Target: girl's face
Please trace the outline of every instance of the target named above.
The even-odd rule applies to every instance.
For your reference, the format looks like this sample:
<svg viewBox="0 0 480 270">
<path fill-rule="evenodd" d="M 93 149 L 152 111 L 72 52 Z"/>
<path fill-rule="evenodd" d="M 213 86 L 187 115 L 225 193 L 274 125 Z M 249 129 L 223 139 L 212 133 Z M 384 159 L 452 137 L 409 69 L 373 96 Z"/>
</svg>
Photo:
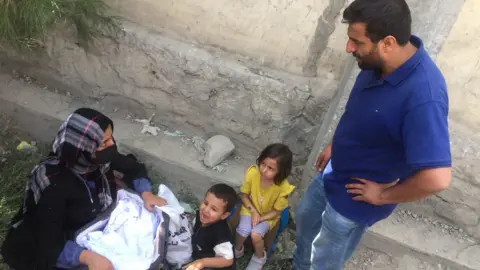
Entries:
<svg viewBox="0 0 480 270">
<path fill-rule="evenodd" d="M 260 164 L 260 172 L 264 180 L 273 181 L 278 172 L 278 164 L 276 159 L 266 157 Z"/>
</svg>

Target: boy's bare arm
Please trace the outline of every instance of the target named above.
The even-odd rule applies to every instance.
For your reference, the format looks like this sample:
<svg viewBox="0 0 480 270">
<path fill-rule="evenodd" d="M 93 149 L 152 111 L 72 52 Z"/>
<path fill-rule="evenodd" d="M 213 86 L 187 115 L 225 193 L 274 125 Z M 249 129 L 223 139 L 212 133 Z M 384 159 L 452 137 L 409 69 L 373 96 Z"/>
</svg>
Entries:
<svg viewBox="0 0 480 270">
<path fill-rule="evenodd" d="M 228 267 L 232 265 L 234 260 L 232 259 L 226 259 L 222 257 L 214 257 L 210 258 L 205 258 L 197 260 L 186 266 L 186 270 L 200 269 L 207 268 L 221 268 Z"/>
<path fill-rule="evenodd" d="M 273 210 L 269 212 L 260 218 L 260 220 L 261 222 L 271 220 L 279 216 L 281 212 L 276 210 Z"/>
</svg>

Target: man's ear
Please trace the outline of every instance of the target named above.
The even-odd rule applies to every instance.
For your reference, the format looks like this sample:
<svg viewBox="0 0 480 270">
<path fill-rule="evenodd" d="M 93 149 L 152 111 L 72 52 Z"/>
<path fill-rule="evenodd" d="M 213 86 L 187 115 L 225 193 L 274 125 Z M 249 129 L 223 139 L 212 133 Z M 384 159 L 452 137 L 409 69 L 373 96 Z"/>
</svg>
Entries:
<svg viewBox="0 0 480 270">
<path fill-rule="evenodd" d="M 230 215 L 230 212 L 226 212 L 222 214 L 221 219 L 224 220 Z"/>
</svg>

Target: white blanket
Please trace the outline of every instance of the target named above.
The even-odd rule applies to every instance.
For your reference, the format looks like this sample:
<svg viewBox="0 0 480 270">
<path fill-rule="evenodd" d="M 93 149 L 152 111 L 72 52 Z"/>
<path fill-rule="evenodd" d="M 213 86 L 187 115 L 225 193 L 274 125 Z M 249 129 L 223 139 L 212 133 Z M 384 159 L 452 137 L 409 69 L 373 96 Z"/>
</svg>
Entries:
<svg viewBox="0 0 480 270">
<path fill-rule="evenodd" d="M 109 259 L 116 270 L 148 269 L 157 256 L 155 246 L 155 237 L 158 226 L 161 221 L 160 211 L 153 213 L 149 212 L 144 206 L 142 199 L 138 196 L 121 190 L 118 193 L 118 205 L 112 213 L 108 222 L 103 231 L 93 231 L 77 238 L 77 243 L 82 246 L 99 254 Z"/>
</svg>

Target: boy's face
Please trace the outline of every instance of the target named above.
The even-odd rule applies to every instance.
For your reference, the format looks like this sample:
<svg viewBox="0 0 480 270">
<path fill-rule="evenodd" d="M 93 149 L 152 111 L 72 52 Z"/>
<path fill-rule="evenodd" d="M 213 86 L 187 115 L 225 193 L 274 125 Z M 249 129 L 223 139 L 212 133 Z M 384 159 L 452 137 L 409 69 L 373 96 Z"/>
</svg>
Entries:
<svg viewBox="0 0 480 270">
<path fill-rule="evenodd" d="M 209 192 L 205 196 L 204 200 L 200 206 L 200 220 L 202 224 L 211 224 L 217 222 L 217 221 L 226 219 L 230 213 L 225 211 L 226 206 L 227 202 L 217 197 L 213 194 Z"/>
</svg>

